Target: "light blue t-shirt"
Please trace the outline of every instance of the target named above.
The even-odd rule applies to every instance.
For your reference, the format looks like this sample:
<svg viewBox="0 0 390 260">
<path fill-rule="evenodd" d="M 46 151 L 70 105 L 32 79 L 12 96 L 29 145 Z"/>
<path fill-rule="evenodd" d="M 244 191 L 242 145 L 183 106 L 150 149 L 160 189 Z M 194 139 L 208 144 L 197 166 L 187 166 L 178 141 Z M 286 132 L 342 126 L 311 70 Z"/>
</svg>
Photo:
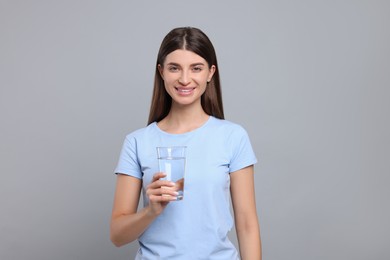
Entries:
<svg viewBox="0 0 390 260">
<path fill-rule="evenodd" d="M 240 126 L 231 122 L 210 116 L 207 122 L 196 130 L 182 134 L 170 134 L 162 131 L 155 122 L 128 135 L 125 140 L 115 172 L 132 176 L 143 180 L 143 191 L 144 205 L 148 204 L 148 199 L 145 195 L 145 189 L 158 169 L 156 146 L 187 146 L 186 157 L 186 170 L 183 200 L 170 202 L 161 215 L 157 217 L 139 238 L 140 249 L 136 259 L 154 260 L 159 259 L 179 260 L 204 259 L 234 260 L 239 259 L 237 250 L 227 237 L 228 232 L 233 226 L 233 219 L 230 212 L 230 173 L 251 165 L 257 162 L 256 158 L 246 131 Z"/>
</svg>

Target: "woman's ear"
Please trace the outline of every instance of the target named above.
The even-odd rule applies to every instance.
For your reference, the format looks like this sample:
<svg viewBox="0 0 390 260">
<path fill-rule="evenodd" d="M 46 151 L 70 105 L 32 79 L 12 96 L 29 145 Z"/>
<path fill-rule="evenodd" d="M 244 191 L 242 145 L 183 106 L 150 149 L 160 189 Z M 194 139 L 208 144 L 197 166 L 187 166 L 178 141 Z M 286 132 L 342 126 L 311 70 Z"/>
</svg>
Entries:
<svg viewBox="0 0 390 260">
<path fill-rule="evenodd" d="M 162 79 L 164 80 L 163 73 L 163 69 L 161 65 L 159 64 L 157 65 L 158 69 L 158 70 Z"/>
<path fill-rule="evenodd" d="M 216 68 L 216 66 L 214 65 L 212 65 L 209 70 L 209 74 L 208 77 L 207 82 L 210 82 L 215 72 Z"/>
</svg>

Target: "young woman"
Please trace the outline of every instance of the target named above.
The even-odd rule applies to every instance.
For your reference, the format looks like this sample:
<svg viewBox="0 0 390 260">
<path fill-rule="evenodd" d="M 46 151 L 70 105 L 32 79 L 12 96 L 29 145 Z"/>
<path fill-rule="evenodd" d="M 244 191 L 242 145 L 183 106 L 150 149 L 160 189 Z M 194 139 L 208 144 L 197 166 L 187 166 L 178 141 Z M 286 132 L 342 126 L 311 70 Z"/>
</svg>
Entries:
<svg viewBox="0 0 390 260">
<path fill-rule="evenodd" d="M 217 59 L 214 48 L 208 37 L 199 29 L 188 27 L 174 29 L 166 35 L 161 45 L 157 59 L 154 87 L 148 126 L 129 134 L 125 139 L 116 170 L 117 181 L 111 223 L 111 240 L 118 247 L 138 239 L 140 246 L 136 259 L 224 259 L 261 259 L 261 247 L 260 234 L 255 202 L 253 166 L 257 161 L 253 151 L 246 131 L 240 126 L 224 119 Z M 160 146 L 187 146 L 186 173 L 184 185 L 184 200 L 176 201 L 177 192 L 174 183 L 163 179 L 166 175 L 158 171 L 158 164 L 156 150 Z M 230 197 L 233 205 L 235 225 L 239 244 L 239 253 L 226 234 L 233 226 L 233 219 L 230 213 Z M 141 191 L 143 195 L 143 209 L 137 210 Z"/>
</svg>

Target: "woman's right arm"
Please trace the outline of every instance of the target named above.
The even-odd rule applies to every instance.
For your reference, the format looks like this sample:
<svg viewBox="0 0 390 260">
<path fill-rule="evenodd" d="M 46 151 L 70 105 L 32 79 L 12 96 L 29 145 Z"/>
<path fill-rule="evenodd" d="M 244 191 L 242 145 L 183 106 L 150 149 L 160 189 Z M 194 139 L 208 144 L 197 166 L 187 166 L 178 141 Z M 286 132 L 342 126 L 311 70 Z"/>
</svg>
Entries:
<svg viewBox="0 0 390 260">
<path fill-rule="evenodd" d="M 137 239 L 145 230 L 150 224 L 163 210 L 169 202 L 176 199 L 177 192 L 172 188 L 175 184 L 171 182 L 161 180 L 159 179 L 165 176 L 163 173 L 158 173 L 153 176 L 153 180 L 148 186 L 146 192 L 150 202 L 148 206 L 137 212 L 142 184 L 142 180 L 131 176 L 120 174 L 117 175 L 117 180 L 112 215 L 111 219 L 110 236 L 112 243 L 118 247 L 129 243 Z M 172 195 L 170 196 L 161 196 L 164 195 Z"/>
</svg>

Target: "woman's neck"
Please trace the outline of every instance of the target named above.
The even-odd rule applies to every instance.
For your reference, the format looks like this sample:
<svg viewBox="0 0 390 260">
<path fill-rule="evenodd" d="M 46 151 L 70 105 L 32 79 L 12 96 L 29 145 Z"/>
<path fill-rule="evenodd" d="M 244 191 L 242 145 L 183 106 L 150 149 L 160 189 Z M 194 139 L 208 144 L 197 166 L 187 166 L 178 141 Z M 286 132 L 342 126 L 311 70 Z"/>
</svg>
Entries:
<svg viewBox="0 0 390 260">
<path fill-rule="evenodd" d="M 162 130 L 169 133 L 175 134 L 179 134 L 189 132 L 194 130 L 202 126 L 209 119 L 209 115 L 205 113 L 202 108 L 197 110 L 191 109 L 178 109 L 172 108 L 168 115 L 162 120 L 158 123 L 158 127 Z"/>
</svg>

